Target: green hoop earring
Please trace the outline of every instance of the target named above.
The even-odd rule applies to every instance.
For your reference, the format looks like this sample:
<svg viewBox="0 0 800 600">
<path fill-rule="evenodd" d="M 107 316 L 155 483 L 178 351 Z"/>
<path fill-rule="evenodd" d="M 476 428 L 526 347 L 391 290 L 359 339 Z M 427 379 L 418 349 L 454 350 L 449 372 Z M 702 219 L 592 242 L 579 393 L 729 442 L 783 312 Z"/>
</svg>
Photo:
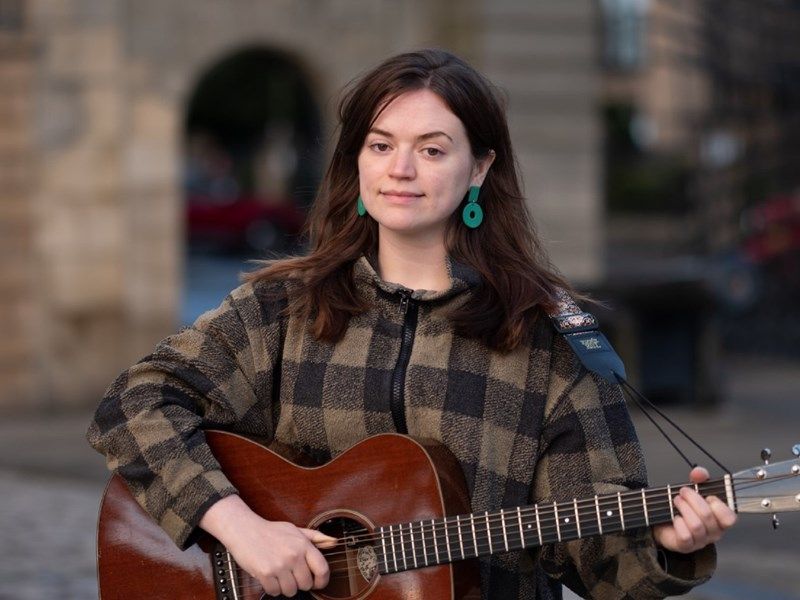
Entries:
<svg viewBox="0 0 800 600">
<path fill-rule="evenodd" d="M 363 203 L 363 201 L 360 195 L 359 194 L 357 201 L 357 213 L 359 217 L 364 217 L 366 214 L 366 209 Z"/>
<path fill-rule="evenodd" d="M 465 225 L 470 228 L 475 229 L 482 223 L 484 215 L 482 208 L 477 202 L 480 190 L 480 186 L 471 186 L 469 189 L 467 203 L 464 208 L 462 214 L 462 219 Z"/>
</svg>

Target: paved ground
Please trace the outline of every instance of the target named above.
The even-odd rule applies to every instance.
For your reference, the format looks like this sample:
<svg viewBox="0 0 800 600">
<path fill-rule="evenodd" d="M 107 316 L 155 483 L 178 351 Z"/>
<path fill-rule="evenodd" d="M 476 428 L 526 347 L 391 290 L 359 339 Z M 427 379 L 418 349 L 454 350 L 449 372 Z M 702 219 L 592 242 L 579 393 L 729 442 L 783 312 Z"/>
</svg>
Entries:
<svg viewBox="0 0 800 600">
<path fill-rule="evenodd" d="M 103 461 L 85 445 L 82 435 L 89 418 L 89 413 L 38 417 L 0 418 L 0 536 L 6 556 L 0 562 L 0 599 L 31 600 L 58 598 L 79 600 L 96 598 L 94 550 L 97 505 L 106 477 Z M 800 442 L 800 365 L 753 360 L 730 362 L 725 373 L 729 395 L 723 407 L 707 413 L 672 408 L 668 411 L 727 466 L 736 471 L 759 463 L 759 452 L 764 445 L 772 448 L 775 460 L 789 458 L 791 445 Z M 695 600 L 800 600 L 800 513 L 786 513 L 779 531 L 773 531 L 766 516 L 744 515 L 719 547 L 719 569 L 713 580 L 690 595 Z M 688 471 L 674 452 L 640 416 L 635 416 L 647 454 L 652 484 L 684 481 Z"/>
</svg>

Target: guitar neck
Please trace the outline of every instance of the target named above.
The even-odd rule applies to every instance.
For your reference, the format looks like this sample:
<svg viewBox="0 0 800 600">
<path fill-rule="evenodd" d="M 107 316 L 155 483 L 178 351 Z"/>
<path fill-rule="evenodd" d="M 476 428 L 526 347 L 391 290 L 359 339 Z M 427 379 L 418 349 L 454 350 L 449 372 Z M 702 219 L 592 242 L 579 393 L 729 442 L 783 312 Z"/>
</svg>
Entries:
<svg viewBox="0 0 800 600">
<path fill-rule="evenodd" d="M 379 572 L 386 574 L 504 552 L 536 547 L 547 544 L 647 527 L 671 521 L 675 515 L 673 500 L 680 486 L 665 487 L 623 492 L 590 498 L 505 509 L 495 512 L 475 513 L 380 527 L 377 531 L 374 549 L 377 555 Z M 693 485 L 703 496 L 714 495 L 723 498 L 735 510 L 734 497 L 729 475 L 719 479 Z"/>
</svg>

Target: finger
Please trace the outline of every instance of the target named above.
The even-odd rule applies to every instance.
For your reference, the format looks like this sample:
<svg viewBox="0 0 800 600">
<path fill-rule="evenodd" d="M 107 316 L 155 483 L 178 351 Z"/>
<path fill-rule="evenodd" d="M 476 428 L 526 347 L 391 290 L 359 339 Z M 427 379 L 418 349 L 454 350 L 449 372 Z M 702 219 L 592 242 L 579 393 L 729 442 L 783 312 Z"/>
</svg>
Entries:
<svg viewBox="0 0 800 600">
<path fill-rule="evenodd" d="M 297 584 L 291 572 L 283 572 L 277 577 L 280 584 L 281 593 L 285 596 L 292 597 L 297 593 Z"/>
<path fill-rule="evenodd" d="M 691 470 L 690 475 L 690 481 L 693 483 L 702 483 L 706 481 L 710 478 L 710 474 L 706 468 L 700 466 L 696 466 Z"/>
<path fill-rule="evenodd" d="M 686 497 L 695 492 L 693 492 L 687 488 L 682 488 L 680 495 L 676 498 L 675 505 L 678 509 L 686 526 L 691 533 L 693 540 L 693 546 L 698 548 L 706 545 L 705 539 L 708 533 L 706 525 L 700 515 L 695 511 L 695 507 Z"/>
<path fill-rule="evenodd" d="M 676 516 L 673 522 L 673 526 L 675 547 L 669 549 L 682 552 L 686 552 L 692 549 L 694 545 L 694 539 L 690 530 L 687 526 L 682 516 Z"/>
<path fill-rule="evenodd" d="M 303 565 L 294 569 L 292 573 L 296 582 L 297 588 L 300 590 L 307 591 L 311 589 L 314 583 L 313 577 L 307 565 Z"/>
<path fill-rule="evenodd" d="M 736 513 L 724 502 L 715 496 L 710 496 L 707 500 L 721 530 L 725 530 L 734 525 L 737 519 Z"/>
<path fill-rule="evenodd" d="M 306 554 L 306 561 L 314 580 L 313 585 L 313 589 L 321 589 L 327 586 L 329 581 L 329 565 L 321 553 L 315 549 L 311 549 Z"/>
<path fill-rule="evenodd" d="M 268 577 L 266 578 L 260 581 L 260 582 L 266 594 L 270 596 L 279 596 L 281 593 L 281 588 L 277 578 L 275 577 Z"/>
<path fill-rule="evenodd" d="M 681 493 L 682 497 L 689 503 L 694 511 L 700 518 L 708 529 L 715 530 L 719 528 L 716 518 L 708 503 L 707 499 L 702 496 L 690 488 L 682 488 Z"/>
<path fill-rule="evenodd" d="M 317 530 L 311 529 L 300 528 L 300 530 L 317 548 L 331 548 L 335 546 L 337 542 L 336 538 L 327 535 Z"/>
</svg>

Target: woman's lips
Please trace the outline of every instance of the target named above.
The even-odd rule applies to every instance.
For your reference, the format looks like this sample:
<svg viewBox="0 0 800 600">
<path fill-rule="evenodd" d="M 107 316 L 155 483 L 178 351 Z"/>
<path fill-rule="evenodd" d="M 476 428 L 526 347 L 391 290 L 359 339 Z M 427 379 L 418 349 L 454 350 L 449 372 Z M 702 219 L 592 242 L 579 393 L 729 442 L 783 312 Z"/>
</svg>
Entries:
<svg viewBox="0 0 800 600">
<path fill-rule="evenodd" d="M 417 198 L 422 197 L 423 194 L 419 194 L 411 192 L 407 192 L 391 190 L 387 190 L 380 193 L 389 200 L 394 202 L 401 203 L 408 203 L 412 201 Z"/>
</svg>

